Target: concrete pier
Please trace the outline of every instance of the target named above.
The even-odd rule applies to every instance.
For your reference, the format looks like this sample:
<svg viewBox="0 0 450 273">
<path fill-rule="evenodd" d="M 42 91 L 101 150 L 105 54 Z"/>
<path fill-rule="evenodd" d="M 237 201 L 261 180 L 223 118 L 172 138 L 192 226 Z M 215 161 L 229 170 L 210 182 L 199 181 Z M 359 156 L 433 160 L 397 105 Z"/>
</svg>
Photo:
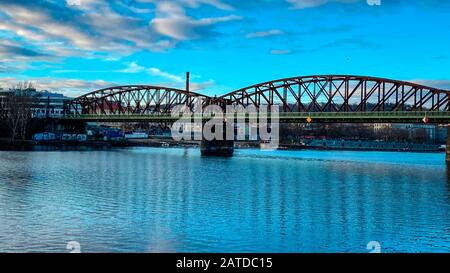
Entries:
<svg viewBox="0 0 450 273">
<path fill-rule="evenodd" d="M 227 125 L 226 121 L 223 126 L 223 140 L 216 140 L 218 139 L 210 140 L 206 140 L 203 136 L 203 138 L 200 145 L 201 155 L 204 156 L 216 156 L 229 157 L 233 156 L 234 150 L 234 138 L 232 139 L 227 139 L 226 134 Z"/>
<path fill-rule="evenodd" d="M 219 156 L 230 157 L 233 155 L 234 151 L 234 141 L 232 140 L 211 140 L 213 141 L 202 140 L 201 143 L 200 148 L 202 157 L 203 156 Z"/>
<path fill-rule="evenodd" d="M 448 132 L 446 144 L 446 163 L 450 164 L 450 124 L 448 125 L 447 126 L 447 132 Z"/>
</svg>

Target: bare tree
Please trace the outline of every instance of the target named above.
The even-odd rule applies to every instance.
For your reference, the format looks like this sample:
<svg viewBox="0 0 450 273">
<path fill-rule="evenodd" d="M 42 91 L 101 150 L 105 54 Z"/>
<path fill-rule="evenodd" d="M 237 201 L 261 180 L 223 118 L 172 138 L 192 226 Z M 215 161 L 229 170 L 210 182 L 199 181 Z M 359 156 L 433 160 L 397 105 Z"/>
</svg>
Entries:
<svg viewBox="0 0 450 273">
<path fill-rule="evenodd" d="M 32 110 L 34 103 L 34 99 L 31 93 L 35 90 L 31 82 L 21 82 L 16 85 L 12 87 L 6 98 L 6 103 L 7 119 L 10 130 L 11 142 L 15 141 L 16 137 L 19 137 L 23 140 L 25 140 L 27 128 L 29 122 L 32 117 Z"/>
<path fill-rule="evenodd" d="M 428 136 L 427 130 L 423 128 L 418 128 L 420 129 L 416 129 L 413 134 L 413 141 L 417 143 L 426 143 L 429 137 Z"/>
</svg>

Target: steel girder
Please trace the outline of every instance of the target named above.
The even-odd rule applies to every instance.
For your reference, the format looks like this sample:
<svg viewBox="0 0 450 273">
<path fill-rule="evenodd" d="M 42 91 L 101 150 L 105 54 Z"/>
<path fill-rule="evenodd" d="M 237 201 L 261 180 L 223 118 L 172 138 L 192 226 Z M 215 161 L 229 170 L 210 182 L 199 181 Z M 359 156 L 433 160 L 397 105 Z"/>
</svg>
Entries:
<svg viewBox="0 0 450 273">
<path fill-rule="evenodd" d="M 436 111 L 450 111 L 450 91 L 426 86 L 414 83 L 373 77 L 344 75 L 318 75 L 314 76 L 305 76 L 282 79 L 258 84 L 237 90 L 220 97 L 214 98 L 201 94 L 178 89 L 157 86 L 135 85 L 111 87 L 95 91 L 75 99 L 68 104 L 66 112 L 73 115 L 92 114 L 99 115 L 153 115 L 168 114 L 175 105 L 185 105 L 193 111 L 200 103 L 203 107 L 211 104 L 228 105 L 254 106 L 258 108 L 265 105 L 279 105 L 281 112 L 325 112 L 341 113 L 364 112 L 398 112 L 421 111 L 431 112 Z"/>
<path fill-rule="evenodd" d="M 409 82 L 362 76 L 338 75 L 323 75 L 319 76 L 306 76 L 282 79 L 263 83 L 240 89 L 221 97 L 236 105 L 248 106 L 252 105 L 258 108 L 263 105 L 280 105 L 280 112 L 370 112 L 403 111 L 449 111 L 450 91 L 425 86 Z"/>
<path fill-rule="evenodd" d="M 70 102 L 65 111 L 73 115 L 92 114 L 115 115 L 151 115 L 168 114 L 176 105 L 185 105 L 194 111 L 199 102 L 203 105 L 209 104 L 211 99 L 207 96 L 195 93 L 177 89 L 157 86 L 137 85 L 129 86 L 119 86 L 98 90 L 77 98 Z"/>
</svg>

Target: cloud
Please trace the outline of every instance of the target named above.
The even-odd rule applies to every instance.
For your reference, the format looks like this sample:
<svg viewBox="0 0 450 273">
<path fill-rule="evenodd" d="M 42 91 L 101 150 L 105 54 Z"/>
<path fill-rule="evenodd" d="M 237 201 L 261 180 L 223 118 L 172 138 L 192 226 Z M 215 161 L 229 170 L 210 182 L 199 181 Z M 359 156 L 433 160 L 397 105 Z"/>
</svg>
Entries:
<svg viewBox="0 0 450 273">
<path fill-rule="evenodd" d="M 144 67 L 139 65 L 135 62 L 131 62 L 126 69 L 119 70 L 119 72 L 126 73 L 138 73 L 144 71 L 145 69 Z"/>
<path fill-rule="evenodd" d="M 353 3 L 361 1 L 359 0 L 285 0 L 289 3 L 292 4 L 292 8 L 297 9 L 301 9 L 312 8 L 324 5 L 331 2 L 344 3 Z"/>
<path fill-rule="evenodd" d="M 0 41 L 0 73 L 16 73 L 24 71 L 31 68 L 29 63 L 32 61 L 54 61 L 56 57 L 46 53 L 15 43 L 8 41 Z"/>
<path fill-rule="evenodd" d="M 183 7 L 175 2 L 165 1 L 157 4 L 156 17 L 150 22 L 150 26 L 155 32 L 176 40 L 188 40 L 197 39 L 203 36 L 207 27 L 220 23 L 242 19 L 240 17 L 235 15 L 231 15 L 220 17 L 205 18 L 197 19 L 187 16 Z"/>
<path fill-rule="evenodd" d="M 156 85 L 173 87 L 183 89 L 185 88 L 185 79 L 184 75 L 179 75 L 164 71 L 159 68 L 155 67 L 151 67 L 147 68 L 138 64 L 137 62 L 130 62 L 126 68 L 116 71 L 122 73 L 146 73 L 154 77 L 163 79 L 169 82 L 160 82 Z M 190 91 L 196 91 L 203 90 L 216 84 L 215 83 L 214 80 L 211 79 L 207 81 L 196 81 L 201 79 L 200 75 L 191 74 Z M 148 82 L 142 84 L 149 84 Z"/>
<path fill-rule="evenodd" d="M 43 1 L 29 2 L 20 1 L 0 1 L 0 8 L 5 16 L 4 21 L 0 26 L 3 31 L 7 31 L 27 41 L 48 51 L 54 52 L 63 57 L 76 55 L 84 51 L 91 52 L 98 51 L 111 52 L 120 50 L 124 53 L 128 53 L 138 48 L 146 48 L 150 50 L 155 50 L 159 48 L 157 41 L 137 35 L 135 31 L 129 31 L 131 27 L 145 36 L 146 23 L 138 20 L 118 15 L 103 1 L 90 1 L 84 0 L 81 5 L 68 8 L 59 4 Z"/>
<path fill-rule="evenodd" d="M 246 34 L 245 38 L 257 38 L 273 36 L 283 35 L 284 33 L 283 31 L 276 29 L 271 29 L 271 30 L 255 32 Z"/>
<path fill-rule="evenodd" d="M 21 59 L 34 58 L 44 58 L 51 57 L 48 55 L 34 50 L 19 46 L 13 45 L 7 45 L 3 44 L 2 46 L 0 43 L 0 56 L 3 60 L 8 59 L 12 59 L 17 58 Z"/>
<path fill-rule="evenodd" d="M 208 38 L 214 25 L 240 19 L 235 15 L 227 15 L 214 17 L 196 18 L 187 15 L 186 9 L 197 9 L 205 4 L 224 12 L 234 10 L 231 6 L 219 0 L 175 0 L 171 1 L 155 0 L 136 0 L 125 3 L 121 1 L 91 0 L 81 0 L 74 5 L 72 0 L 70 5 L 64 1 L 49 1 L 1 0 L 0 5 L 0 34 L 9 39 L 19 41 L 30 46 L 27 50 L 36 51 L 34 57 L 45 54 L 60 57 L 78 56 L 94 58 L 99 57 L 100 53 L 114 54 L 114 57 L 125 56 L 141 51 L 161 52 L 174 48 L 180 41 L 193 39 Z M 32 51 L 22 51 L 22 55 L 34 56 Z"/>
<path fill-rule="evenodd" d="M 4 60 L 0 61 L 0 74 L 3 73 L 7 74 L 16 73 L 22 72 L 28 69 L 30 69 L 29 65 L 21 61 L 9 61 L 7 60 L 3 61 Z"/>
<path fill-rule="evenodd" d="M 290 50 L 279 50 L 273 49 L 275 50 L 271 50 L 270 53 L 270 54 L 275 55 L 284 55 L 292 53 L 292 51 Z"/>
<path fill-rule="evenodd" d="M 62 93 L 68 96 L 77 96 L 96 90 L 108 87 L 115 86 L 116 84 L 102 80 L 98 80 L 88 81 L 77 79 L 51 78 L 29 78 L 25 79 L 8 77 L 10 78 L 0 78 L 0 87 L 7 89 L 19 82 L 24 80 L 32 82 L 35 87 L 39 90 L 45 90 Z"/>
<path fill-rule="evenodd" d="M 215 85 L 215 81 L 213 80 L 207 80 L 209 81 L 195 83 L 195 82 L 190 84 L 190 91 L 196 92 L 197 91 L 205 90 L 205 89 Z"/>
<path fill-rule="evenodd" d="M 185 3 L 189 6 L 194 8 L 198 8 L 201 4 L 206 4 L 222 10 L 234 10 L 234 9 L 231 5 L 221 2 L 223 1 L 217 0 L 183 0 L 180 2 Z"/>
<path fill-rule="evenodd" d="M 19 70 L 17 67 L 12 66 L 8 63 L 4 63 L 0 62 L 0 73 L 8 73 L 15 72 Z"/>
<path fill-rule="evenodd" d="M 422 85 L 430 87 L 432 87 L 440 89 L 449 90 L 450 92 L 450 80 L 423 80 L 418 79 L 420 80 L 412 80 L 408 81 L 411 82 Z"/>
<path fill-rule="evenodd" d="M 0 79 L 0 88 L 8 89 L 20 82 L 25 81 L 30 81 L 39 90 L 46 90 L 61 93 L 67 96 L 74 97 L 80 96 L 96 90 L 121 85 L 120 83 L 116 83 L 99 79 L 95 80 L 86 80 L 66 78 L 48 77 L 39 77 L 35 78 L 31 77 L 5 77 Z M 137 84 L 163 86 L 184 89 L 185 87 L 185 80 L 183 77 L 162 71 L 157 68 L 150 68 L 144 70 L 155 77 L 159 77 L 168 80 L 168 82 L 163 82 L 163 81 L 151 83 L 147 82 L 126 83 L 129 84 Z M 200 91 L 215 85 L 215 81 L 211 79 L 207 81 L 191 82 L 190 85 L 190 90 L 194 92 L 196 91 Z M 0 62 L 0 73 L 3 68 L 2 64 Z M 136 64 L 129 67 L 142 67 Z M 201 78 L 199 76 L 195 78 Z"/>
<path fill-rule="evenodd" d="M 161 77 L 177 83 L 185 82 L 184 81 L 184 79 L 182 77 L 162 71 L 158 68 L 153 67 L 148 69 L 148 73 L 153 76 L 157 77 Z"/>
<path fill-rule="evenodd" d="M 180 76 L 163 71 L 161 69 L 154 67 L 147 68 L 136 63 L 136 62 L 132 62 L 128 64 L 126 68 L 118 70 L 115 72 L 124 73 L 134 74 L 137 73 L 147 73 L 152 76 L 157 77 L 163 78 L 177 83 L 182 82 L 184 82 L 184 78 Z"/>
</svg>

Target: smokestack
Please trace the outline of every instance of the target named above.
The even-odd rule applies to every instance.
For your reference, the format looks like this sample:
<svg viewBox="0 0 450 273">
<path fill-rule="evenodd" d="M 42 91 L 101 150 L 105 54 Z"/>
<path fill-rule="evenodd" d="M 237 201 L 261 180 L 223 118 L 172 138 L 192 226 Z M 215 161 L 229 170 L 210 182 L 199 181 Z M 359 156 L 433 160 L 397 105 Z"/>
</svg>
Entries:
<svg viewBox="0 0 450 273">
<path fill-rule="evenodd" d="M 190 74 L 188 71 L 186 74 L 186 91 L 189 92 L 190 92 Z"/>
</svg>

